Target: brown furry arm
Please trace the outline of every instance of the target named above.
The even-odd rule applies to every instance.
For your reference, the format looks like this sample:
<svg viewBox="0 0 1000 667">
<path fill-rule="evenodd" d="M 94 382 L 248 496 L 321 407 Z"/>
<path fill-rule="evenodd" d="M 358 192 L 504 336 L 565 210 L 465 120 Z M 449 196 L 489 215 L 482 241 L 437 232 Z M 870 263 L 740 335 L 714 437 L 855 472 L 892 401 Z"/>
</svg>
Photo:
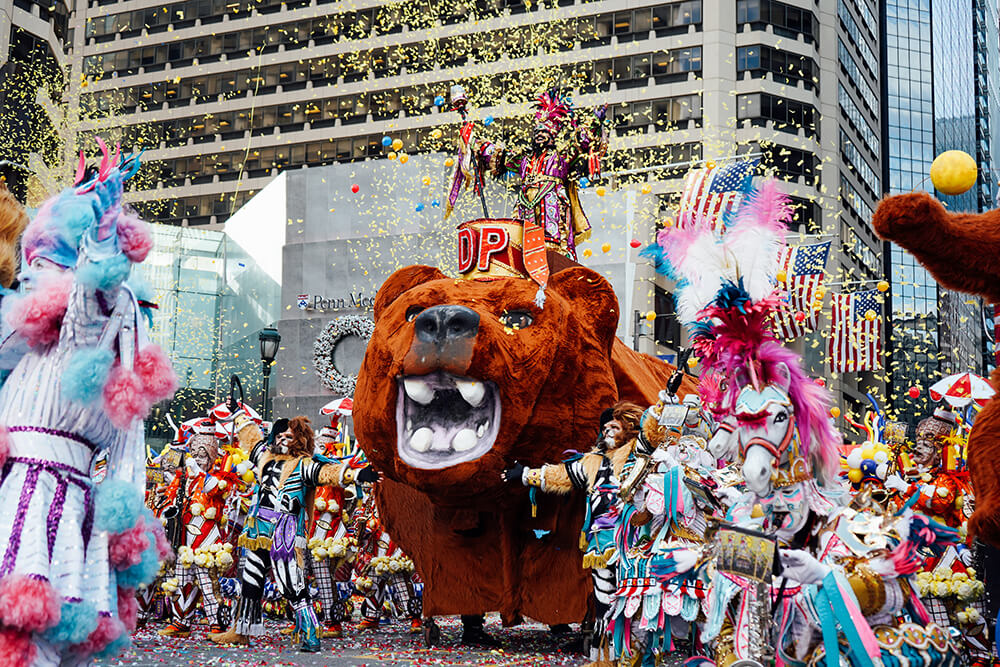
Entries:
<svg viewBox="0 0 1000 667">
<path fill-rule="evenodd" d="M 338 486 L 342 487 L 351 484 L 354 480 L 354 471 L 345 463 L 340 464 L 324 464 L 319 471 L 318 486 Z"/>
<path fill-rule="evenodd" d="M 951 289 L 982 295 L 992 302 L 1000 302 L 1000 262 L 996 261 L 1000 253 L 1000 209 L 980 214 L 948 212 L 940 202 L 925 192 L 886 197 L 880 204 L 871 222 L 880 238 L 894 242 L 914 255 L 933 275 L 938 282 Z"/>
<path fill-rule="evenodd" d="M 578 488 L 589 492 L 593 487 L 602 459 L 601 455 L 587 454 L 578 459 L 564 463 L 545 465 L 540 470 L 544 484 L 541 489 L 546 492 L 564 495 L 569 493 Z M 572 469 L 575 474 L 570 474 Z"/>
</svg>

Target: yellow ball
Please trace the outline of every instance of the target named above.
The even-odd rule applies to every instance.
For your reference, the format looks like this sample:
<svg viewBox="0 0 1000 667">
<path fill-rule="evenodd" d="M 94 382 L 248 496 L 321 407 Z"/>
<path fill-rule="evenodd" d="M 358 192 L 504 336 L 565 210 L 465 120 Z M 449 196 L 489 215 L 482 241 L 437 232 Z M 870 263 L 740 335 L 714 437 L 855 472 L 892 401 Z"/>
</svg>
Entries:
<svg viewBox="0 0 1000 667">
<path fill-rule="evenodd" d="M 861 482 L 863 476 L 861 469 L 851 469 L 848 473 L 848 478 L 851 482 L 856 484 Z"/>
<path fill-rule="evenodd" d="M 865 316 L 866 320 L 870 321 L 874 321 L 876 319 L 877 315 L 875 311 L 873 310 L 870 310 L 866 311 Z"/>
<path fill-rule="evenodd" d="M 709 169 L 713 169 L 716 165 L 715 161 L 711 160 L 710 160 L 706 162 L 706 167 Z"/>
<path fill-rule="evenodd" d="M 454 164 L 454 159 L 449 157 L 444 161 L 444 165 L 447 167 L 452 167 Z"/>
<path fill-rule="evenodd" d="M 832 417 L 836 418 L 840 416 L 841 412 L 840 408 L 835 406 L 830 409 L 830 413 Z"/>
<path fill-rule="evenodd" d="M 698 363 L 698 359 L 694 357 L 689 357 L 687 361 L 687 365 L 692 369 L 696 367 Z"/>
<path fill-rule="evenodd" d="M 948 195 L 956 195 L 964 193 L 975 184 L 978 173 L 976 162 L 968 153 L 958 150 L 950 150 L 942 153 L 935 158 L 930 169 L 931 181 L 936 189 Z"/>
<path fill-rule="evenodd" d="M 422 180 L 423 185 L 430 185 L 431 180 L 430 177 L 426 177 L 425 175 Z"/>
<path fill-rule="evenodd" d="M 586 248 L 583 252 L 583 257 L 588 258 L 592 256 L 592 251 L 590 248 Z"/>
<path fill-rule="evenodd" d="M 666 228 L 671 228 L 675 225 L 673 218 L 669 217 L 665 219 L 664 223 L 663 223 Z"/>
<path fill-rule="evenodd" d="M 861 454 L 862 460 L 872 460 L 874 457 L 874 448 L 870 447 L 866 447 L 862 449 Z"/>
<path fill-rule="evenodd" d="M 603 243 L 601 247 L 602 252 L 606 253 L 610 251 L 611 247 L 611 243 Z"/>
<path fill-rule="evenodd" d="M 605 196 L 606 192 L 606 190 L 604 186 L 598 186 L 595 190 L 596 194 L 601 197 Z"/>
<path fill-rule="evenodd" d="M 393 150 L 398 151 L 403 147 L 403 142 L 402 140 L 397 138 L 393 140 L 391 145 L 393 149 Z"/>
<path fill-rule="evenodd" d="M 785 271 L 780 271 L 776 274 L 776 278 L 779 283 L 785 283 L 787 279 L 787 275 Z"/>
<path fill-rule="evenodd" d="M 651 193 L 652 187 L 648 184 L 644 184 L 641 189 L 641 193 L 643 194 L 647 194 Z"/>
<path fill-rule="evenodd" d="M 878 291 L 883 293 L 888 291 L 891 285 L 886 281 L 882 280 L 877 283 L 877 287 Z"/>
<path fill-rule="evenodd" d="M 645 319 L 649 322 L 653 322 L 656 318 L 656 314 L 655 311 L 650 310 L 652 311 L 648 311 L 645 315 Z"/>
<path fill-rule="evenodd" d="M 390 160 L 395 160 L 397 157 L 397 153 L 395 152 L 389 152 L 386 157 Z"/>
<path fill-rule="evenodd" d="M 431 133 L 431 138 L 436 140 L 441 138 L 443 133 L 440 129 L 434 129 Z"/>
<path fill-rule="evenodd" d="M 402 153 L 399 157 L 399 161 L 401 164 L 405 164 L 408 160 L 408 155 Z"/>
</svg>

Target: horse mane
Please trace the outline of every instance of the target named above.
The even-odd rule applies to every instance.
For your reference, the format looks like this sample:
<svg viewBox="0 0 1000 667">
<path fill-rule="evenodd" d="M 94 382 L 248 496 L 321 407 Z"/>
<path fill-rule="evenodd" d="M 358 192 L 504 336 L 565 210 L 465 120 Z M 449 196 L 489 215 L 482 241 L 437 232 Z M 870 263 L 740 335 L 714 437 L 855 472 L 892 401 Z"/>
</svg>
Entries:
<svg viewBox="0 0 1000 667">
<path fill-rule="evenodd" d="M 828 392 L 807 376 L 803 370 L 801 359 L 796 353 L 786 348 L 777 341 L 767 341 L 757 350 L 756 357 L 761 364 L 764 382 L 776 381 L 778 364 L 784 363 L 790 373 L 789 395 L 793 405 L 798 426 L 802 454 L 812 462 L 814 472 L 824 481 L 835 479 L 838 473 L 840 439 L 829 417 L 831 402 Z"/>
</svg>

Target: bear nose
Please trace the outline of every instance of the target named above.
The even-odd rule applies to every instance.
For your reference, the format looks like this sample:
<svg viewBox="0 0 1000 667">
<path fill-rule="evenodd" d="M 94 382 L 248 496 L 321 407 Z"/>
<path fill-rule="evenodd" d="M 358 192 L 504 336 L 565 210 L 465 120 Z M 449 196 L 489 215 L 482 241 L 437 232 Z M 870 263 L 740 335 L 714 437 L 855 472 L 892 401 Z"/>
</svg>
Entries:
<svg viewBox="0 0 1000 667">
<path fill-rule="evenodd" d="M 422 342 L 441 345 L 463 338 L 475 337 L 478 332 L 480 317 L 477 312 L 464 306 L 454 305 L 440 305 L 425 309 L 415 318 L 414 323 L 417 338 Z"/>
</svg>

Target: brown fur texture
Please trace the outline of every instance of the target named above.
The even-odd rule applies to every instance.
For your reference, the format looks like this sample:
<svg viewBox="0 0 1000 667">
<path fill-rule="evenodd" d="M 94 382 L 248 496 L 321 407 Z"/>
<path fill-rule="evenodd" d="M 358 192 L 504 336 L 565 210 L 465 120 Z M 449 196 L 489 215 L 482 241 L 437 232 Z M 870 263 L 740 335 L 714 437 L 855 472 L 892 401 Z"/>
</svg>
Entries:
<svg viewBox="0 0 1000 667">
<path fill-rule="evenodd" d="M 9 288 L 18 272 L 18 240 L 28 223 L 29 219 L 25 209 L 9 191 L 4 181 L 0 178 L 0 285 Z"/>
<path fill-rule="evenodd" d="M 944 287 L 982 296 L 993 304 L 1000 301 L 1000 209 L 979 214 L 948 212 L 936 199 L 925 193 L 911 193 L 886 198 L 880 204 L 873 218 L 873 226 L 880 237 L 893 242 L 912 253 Z M 974 490 L 976 509 L 969 522 L 969 533 L 1000 548 L 1000 402 L 993 398 L 977 417 L 969 438 L 968 466 Z M 994 388 L 1000 388 L 1000 370 L 995 370 L 990 378 Z"/>
<path fill-rule="evenodd" d="M 377 493 L 378 508 L 389 533 L 413 559 L 425 584 L 424 607 L 426 615 L 471 614 L 500 611 L 505 623 L 514 623 L 523 615 L 548 624 L 577 622 L 584 616 L 590 582 L 582 567 L 578 543 L 585 505 L 579 493 L 566 496 L 539 494 L 537 517 L 532 518 L 527 489 L 503 484 L 500 473 L 517 461 L 533 467 L 562 462 L 568 450 L 590 449 L 600 412 L 618 399 L 617 377 L 644 378 L 657 386 L 646 386 L 641 380 L 632 382 L 632 392 L 654 397 L 674 368 L 648 356 L 631 354 L 618 357 L 636 368 L 617 371 L 614 361 L 619 304 L 609 284 L 598 273 L 578 266 L 551 275 L 543 310 L 533 304 L 538 285 L 519 277 L 479 282 L 453 280 L 432 267 L 412 266 L 395 272 L 377 294 L 374 312 L 376 325 L 358 377 L 354 413 L 358 441 L 375 467 L 386 476 Z M 396 406 L 399 376 L 429 373 L 434 365 L 455 375 L 495 382 L 499 392 L 502 418 L 496 444 L 479 459 L 440 470 L 421 470 L 406 465 L 397 454 Z M 480 314 L 479 329 L 470 348 L 454 358 L 431 363 L 425 355 L 414 355 L 414 326 L 405 316 L 411 306 L 428 307 L 447 304 L 467 306 Z M 498 317 L 507 310 L 527 310 L 535 317 L 525 330 L 505 330 Z"/>
</svg>

